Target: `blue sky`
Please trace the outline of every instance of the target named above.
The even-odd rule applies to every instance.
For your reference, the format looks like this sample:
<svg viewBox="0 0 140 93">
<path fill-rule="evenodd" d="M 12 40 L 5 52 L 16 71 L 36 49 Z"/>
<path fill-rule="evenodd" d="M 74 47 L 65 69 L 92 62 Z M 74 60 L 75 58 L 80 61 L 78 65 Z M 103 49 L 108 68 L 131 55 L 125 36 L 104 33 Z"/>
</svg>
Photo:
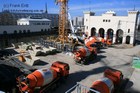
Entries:
<svg viewBox="0 0 140 93">
<path fill-rule="evenodd" d="M 108 10 L 112 10 L 116 12 L 118 16 L 119 15 L 127 15 L 127 10 L 131 10 L 134 9 L 134 5 L 136 9 L 136 10 L 140 10 L 140 0 L 69 0 L 69 4 L 68 2 L 69 7 L 69 11 L 72 17 L 73 16 L 83 16 L 83 11 L 87 11 L 90 10 L 95 12 L 97 16 L 98 15 L 102 15 L 101 14 L 106 12 Z M 45 9 L 45 3 L 47 3 L 48 8 L 48 12 L 51 13 L 58 13 L 59 11 L 59 6 L 57 5 L 55 5 L 55 0 L 0 0 L 0 12 L 4 6 L 4 4 L 29 4 L 29 7 L 24 7 L 24 9 L 31 9 L 36 10 L 34 9 L 43 10 Z M 15 9 L 19 9 L 21 8 L 17 8 Z M 12 6 L 11 8 L 13 8 Z M 22 7 L 21 9 L 23 9 Z"/>
</svg>

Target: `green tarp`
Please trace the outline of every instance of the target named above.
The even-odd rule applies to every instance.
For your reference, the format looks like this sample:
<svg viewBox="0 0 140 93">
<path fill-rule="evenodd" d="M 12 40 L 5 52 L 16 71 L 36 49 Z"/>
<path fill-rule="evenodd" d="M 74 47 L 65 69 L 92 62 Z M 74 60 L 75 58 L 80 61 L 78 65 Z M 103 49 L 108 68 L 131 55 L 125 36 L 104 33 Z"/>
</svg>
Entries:
<svg viewBox="0 0 140 93">
<path fill-rule="evenodd" d="M 140 70 L 140 58 L 138 57 L 133 57 L 132 67 L 135 68 L 139 68 Z"/>
</svg>

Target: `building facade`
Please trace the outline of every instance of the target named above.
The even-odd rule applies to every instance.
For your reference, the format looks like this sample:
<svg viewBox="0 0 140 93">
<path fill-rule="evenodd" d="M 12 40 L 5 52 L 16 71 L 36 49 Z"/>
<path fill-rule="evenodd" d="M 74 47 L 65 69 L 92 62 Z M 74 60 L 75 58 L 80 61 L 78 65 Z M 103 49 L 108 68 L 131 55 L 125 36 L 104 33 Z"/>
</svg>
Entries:
<svg viewBox="0 0 140 93">
<path fill-rule="evenodd" d="M 51 20 L 43 18 L 35 19 L 33 19 L 29 17 L 27 18 L 22 18 L 18 20 L 17 21 L 17 25 L 42 25 L 49 26 L 50 28 L 51 24 Z"/>
<path fill-rule="evenodd" d="M 8 25 L 0 26 L 0 34 L 5 34 L 3 33 L 9 34 L 20 33 L 35 32 L 42 32 L 40 31 L 44 32 L 43 31 L 45 32 L 50 31 L 51 27 L 51 21 L 48 19 L 35 19 L 27 18 L 23 18 L 18 20 L 17 19 L 17 24 L 19 25 Z"/>
<path fill-rule="evenodd" d="M 12 42 L 13 43 L 16 43 L 23 38 L 25 38 L 29 39 L 31 37 L 39 36 L 44 35 L 48 35 L 52 33 L 51 28 L 51 21 L 48 19 L 35 19 L 27 18 L 23 18 L 18 20 L 17 19 L 17 24 L 19 25 L 4 25 L 0 26 L 0 48 L 4 48 L 10 46 Z"/>
<path fill-rule="evenodd" d="M 0 12 L 0 25 L 17 25 L 17 20 L 23 18 L 29 18 L 27 17 L 34 18 L 38 18 L 36 19 L 40 18 L 43 18 L 51 20 L 51 27 L 58 27 L 58 25 L 59 15 L 57 14 L 48 14 L 47 12 L 41 13 L 14 13 L 7 11 L 2 11 L 4 12 Z"/>
<path fill-rule="evenodd" d="M 128 15 L 126 16 L 116 16 L 116 13 L 112 11 L 109 11 L 107 12 L 101 16 L 95 16 L 95 13 L 91 12 L 84 12 L 84 19 L 85 33 L 89 36 L 94 36 L 94 35 L 102 37 L 106 39 L 111 39 L 113 43 L 117 43 L 121 44 L 123 43 L 130 44 L 134 44 L 135 38 L 136 33 L 138 25 L 138 16 L 139 12 L 137 11 L 128 11 Z"/>
<path fill-rule="evenodd" d="M 79 27 L 84 25 L 84 17 L 74 17 L 73 20 L 73 24 L 75 27 Z"/>
<path fill-rule="evenodd" d="M 84 28 L 84 17 L 80 16 L 76 16 L 78 17 L 74 17 L 73 20 L 73 26 L 76 27 L 74 28 L 83 32 Z"/>
</svg>

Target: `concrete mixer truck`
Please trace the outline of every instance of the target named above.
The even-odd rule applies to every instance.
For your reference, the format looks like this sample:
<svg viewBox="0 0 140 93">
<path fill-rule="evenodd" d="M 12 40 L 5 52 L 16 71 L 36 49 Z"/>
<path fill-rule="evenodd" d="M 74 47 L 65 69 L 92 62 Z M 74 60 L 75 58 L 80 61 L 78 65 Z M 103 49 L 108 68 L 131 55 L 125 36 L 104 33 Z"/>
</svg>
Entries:
<svg viewBox="0 0 140 93">
<path fill-rule="evenodd" d="M 51 90 L 55 89 L 56 85 L 57 87 L 59 83 L 60 84 L 62 80 L 66 80 L 65 79 L 69 74 L 69 65 L 66 63 L 61 62 L 57 61 L 56 63 L 55 61 L 49 69 L 48 68 L 44 68 L 36 70 L 30 74 L 26 76 L 21 76 L 17 78 L 18 87 L 20 92 L 23 93 L 51 93 Z"/>
<path fill-rule="evenodd" d="M 91 37 L 90 37 L 86 39 L 85 40 L 84 44 L 85 42 L 85 46 L 89 47 L 87 48 L 95 47 L 96 44 L 97 49 L 100 50 L 100 48 L 104 47 L 105 43 L 106 45 L 105 39 L 100 37 L 93 36 Z"/>
<path fill-rule="evenodd" d="M 74 59 L 76 63 L 84 64 L 88 64 L 89 61 L 91 61 L 97 57 L 97 51 L 96 47 L 89 48 L 85 47 L 82 47 L 74 51 Z"/>
<path fill-rule="evenodd" d="M 93 82 L 92 87 L 91 88 L 99 92 L 100 93 L 123 93 L 119 91 L 121 90 L 119 89 L 121 86 L 123 78 L 123 75 L 121 71 L 113 69 L 106 69 L 104 73 L 104 77 L 97 80 Z M 90 91 L 87 93 L 94 93 L 96 92 L 92 92 Z"/>
</svg>

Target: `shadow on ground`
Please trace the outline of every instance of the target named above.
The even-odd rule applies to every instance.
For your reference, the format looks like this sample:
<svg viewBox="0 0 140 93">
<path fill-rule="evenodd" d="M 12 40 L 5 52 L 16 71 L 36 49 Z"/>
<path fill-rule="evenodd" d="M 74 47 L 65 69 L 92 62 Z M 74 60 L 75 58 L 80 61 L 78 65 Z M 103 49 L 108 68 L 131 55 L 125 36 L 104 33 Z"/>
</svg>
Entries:
<svg viewBox="0 0 140 93">
<path fill-rule="evenodd" d="M 99 67 L 91 70 L 89 71 L 80 71 L 75 73 L 71 73 L 65 83 L 60 85 L 61 88 L 57 88 L 55 92 L 54 90 L 54 93 L 64 93 L 69 89 L 73 87 L 75 85 L 76 85 L 77 82 L 79 82 L 89 76 L 94 74 L 98 74 L 104 72 L 105 69 L 110 68 L 106 66 L 102 66 L 104 67 Z"/>
<path fill-rule="evenodd" d="M 33 65 L 34 66 L 43 66 L 48 64 L 50 64 L 44 61 L 40 60 L 41 61 L 35 61 Z"/>
<path fill-rule="evenodd" d="M 106 56 L 101 55 L 97 55 L 96 59 L 92 60 L 94 61 L 89 61 L 89 63 L 87 65 L 93 64 L 98 62 L 102 60 L 104 58 L 106 58 Z"/>
<path fill-rule="evenodd" d="M 0 90 L 5 91 L 7 93 L 13 93 L 11 92 L 13 87 L 14 89 L 16 86 L 16 78 L 21 75 L 23 74 L 18 68 L 10 66 L 4 64 L 0 64 Z"/>
<path fill-rule="evenodd" d="M 126 89 L 124 93 L 140 93 L 140 91 L 137 90 L 132 87 L 134 85 L 132 81 L 128 81 L 127 84 L 126 88 L 124 89 Z"/>
<path fill-rule="evenodd" d="M 99 53 L 107 53 L 105 51 L 101 50 L 99 51 L 97 52 Z"/>
</svg>

